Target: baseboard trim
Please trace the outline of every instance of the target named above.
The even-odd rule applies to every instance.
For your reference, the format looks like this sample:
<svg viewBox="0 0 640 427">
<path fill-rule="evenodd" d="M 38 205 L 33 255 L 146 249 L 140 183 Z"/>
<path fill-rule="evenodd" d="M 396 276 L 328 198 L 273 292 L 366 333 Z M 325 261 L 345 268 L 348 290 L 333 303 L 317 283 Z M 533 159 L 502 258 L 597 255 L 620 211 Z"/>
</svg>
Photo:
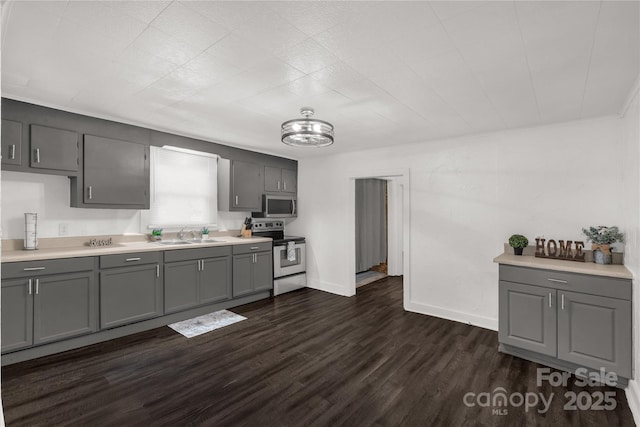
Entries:
<svg viewBox="0 0 640 427">
<path fill-rule="evenodd" d="M 432 316 L 468 324 L 495 331 L 498 331 L 498 320 L 493 318 L 486 317 L 435 306 L 411 301 L 405 304 L 405 310 L 408 311 Z"/>
<path fill-rule="evenodd" d="M 632 413 L 636 425 L 640 425 L 640 387 L 638 384 L 637 380 L 630 380 L 627 387 L 625 391 L 627 399 L 628 405 Z"/>
<path fill-rule="evenodd" d="M 307 275 L 307 287 L 310 288 L 342 296 L 346 296 L 349 297 L 354 295 L 350 294 L 346 288 L 347 287 L 342 286 L 332 283 L 310 278 Z"/>
</svg>

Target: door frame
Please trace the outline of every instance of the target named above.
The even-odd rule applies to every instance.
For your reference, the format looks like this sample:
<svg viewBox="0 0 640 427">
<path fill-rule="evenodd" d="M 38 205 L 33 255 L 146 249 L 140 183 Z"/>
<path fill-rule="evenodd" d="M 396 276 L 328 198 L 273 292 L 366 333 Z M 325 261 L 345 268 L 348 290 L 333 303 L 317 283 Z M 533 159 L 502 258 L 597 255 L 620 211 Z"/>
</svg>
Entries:
<svg viewBox="0 0 640 427">
<path fill-rule="evenodd" d="M 356 250 L 355 185 L 356 179 L 376 178 L 398 183 L 402 193 L 393 198 L 396 204 L 394 208 L 402 212 L 398 219 L 402 221 L 402 252 L 399 256 L 402 260 L 403 282 L 403 305 L 406 311 L 406 306 L 410 299 L 411 279 L 410 258 L 410 237 L 411 233 L 410 212 L 410 169 L 378 170 L 366 170 L 349 173 L 348 181 L 349 196 L 347 202 L 347 211 L 348 239 L 347 261 L 349 270 L 349 281 L 347 291 L 347 295 L 351 296 L 356 294 Z M 389 227 L 390 232 L 400 227 Z"/>
</svg>

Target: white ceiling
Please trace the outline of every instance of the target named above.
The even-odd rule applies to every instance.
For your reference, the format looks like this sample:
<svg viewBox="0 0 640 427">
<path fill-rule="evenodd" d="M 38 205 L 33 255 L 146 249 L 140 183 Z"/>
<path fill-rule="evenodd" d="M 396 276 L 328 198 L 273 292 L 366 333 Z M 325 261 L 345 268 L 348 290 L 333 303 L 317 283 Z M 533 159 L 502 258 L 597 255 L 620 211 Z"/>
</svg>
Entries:
<svg viewBox="0 0 640 427">
<path fill-rule="evenodd" d="M 13 98 L 295 158 L 414 142 L 450 136 L 558 122 L 618 113 L 639 74 L 639 2 L 592 1 L 351 2 L 329 1 L 322 2 L 114 1 L 26 1 L 4 3 L 2 37 L 2 95 Z M 336 144 L 320 149 L 291 148 L 280 143 L 280 122 L 299 116 L 299 108 L 308 105 L 315 108 L 317 117 L 335 124 Z"/>
</svg>

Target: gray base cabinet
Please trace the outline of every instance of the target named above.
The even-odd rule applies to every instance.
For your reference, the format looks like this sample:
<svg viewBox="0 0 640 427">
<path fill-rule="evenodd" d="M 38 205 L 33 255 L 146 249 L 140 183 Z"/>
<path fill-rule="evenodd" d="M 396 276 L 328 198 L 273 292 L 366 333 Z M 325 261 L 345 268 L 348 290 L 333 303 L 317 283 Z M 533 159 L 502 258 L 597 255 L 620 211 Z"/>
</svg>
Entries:
<svg viewBox="0 0 640 427">
<path fill-rule="evenodd" d="M 626 379 L 631 378 L 632 343 L 631 336 L 631 280 L 504 265 L 500 265 L 499 290 L 499 340 L 501 344 L 518 349 L 518 355 L 529 354 L 536 360 L 538 355 L 551 356 L 555 366 L 575 367 L 580 366 L 595 370 L 604 369 Z"/>
<path fill-rule="evenodd" d="M 97 329 L 97 290 L 95 278 L 93 258 L 77 258 L 66 260 L 53 260 L 37 262 L 25 262 L 3 265 L 2 290 L 2 353 L 95 332 Z"/>
<path fill-rule="evenodd" d="M 217 247 L 213 248 L 189 249 L 165 252 L 164 264 L 165 278 L 165 313 L 169 313 L 181 311 L 197 306 L 226 300 L 232 298 L 231 289 L 232 260 L 230 247 Z"/>
<path fill-rule="evenodd" d="M 124 325 L 163 315 L 163 290 L 160 263 L 160 254 L 156 252 L 104 256 L 100 257 L 100 328 L 104 329 Z"/>
<path fill-rule="evenodd" d="M 233 247 L 233 297 L 242 296 L 257 292 L 273 289 L 273 263 L 271 243 L 263 243 L 254 245 L 238 245 Z"/>
</svg>

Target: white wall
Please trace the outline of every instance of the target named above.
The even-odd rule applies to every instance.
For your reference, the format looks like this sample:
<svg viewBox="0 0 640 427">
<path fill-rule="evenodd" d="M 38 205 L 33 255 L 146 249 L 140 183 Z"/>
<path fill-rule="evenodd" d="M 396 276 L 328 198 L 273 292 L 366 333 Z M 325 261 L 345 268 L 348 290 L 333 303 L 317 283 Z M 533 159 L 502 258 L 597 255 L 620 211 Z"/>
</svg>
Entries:
<svg viewBox="0 0 640 427">
<path fill-rule="evenodd" d="M 626 202 L 624 209 L 625 215 L 625 234 L 626 238 L 625 251 L 625 263 L 628 269 L 634 274 L 633 289 L 633 338 L 634 344 L 633 349 L 634 370 L 636 379 L 631 381 L 627 390 L 628 403 L 633 413 L 636 423 L 640 423 L 640 386 L 637 375 L 640 364 L 640 303 L 640 292 L 638 288 L 640 273 L 640 176 L 639 172 L 640 166 L 640 106 L 639 95 L 636 89 L 632 101 L 624 116 L 624 127 L 623 138 L 625 149 L 623 160 L 624 188 L 627 195 Z"/>
<path fill-rule="evenodd" d="M 624 226 L 622 211 L 626 195 L 622 186 L 623 174 L 620 164 L 626 150 L 622 140 L 623 127 L 621 118 L 609 117 L 535 128 L 516 130 L 307 159 L 299 161 L 299 195 L 300 217 L 289 225 L 288 233 L 304 235 L 308 243 L 308 280 L 311 287 L 349 296 L 350 269 L 345 260 L 350 259 L 345 239 L 353 239 L 345 222 L 349 183 L 348 177 L 362 172 L 406 168 L 410 168 L 411 240 L 410 246 L 411 286 L 407 309 L 497 329 L 498 289 L 497 266 L 491 260 L 503 251 L 503 244 L 511 234 L 520 233 L 532 239 L 539 234 L 548 238 L 583 239 L 580 227 L 603 224 Z"/>
</svg>

